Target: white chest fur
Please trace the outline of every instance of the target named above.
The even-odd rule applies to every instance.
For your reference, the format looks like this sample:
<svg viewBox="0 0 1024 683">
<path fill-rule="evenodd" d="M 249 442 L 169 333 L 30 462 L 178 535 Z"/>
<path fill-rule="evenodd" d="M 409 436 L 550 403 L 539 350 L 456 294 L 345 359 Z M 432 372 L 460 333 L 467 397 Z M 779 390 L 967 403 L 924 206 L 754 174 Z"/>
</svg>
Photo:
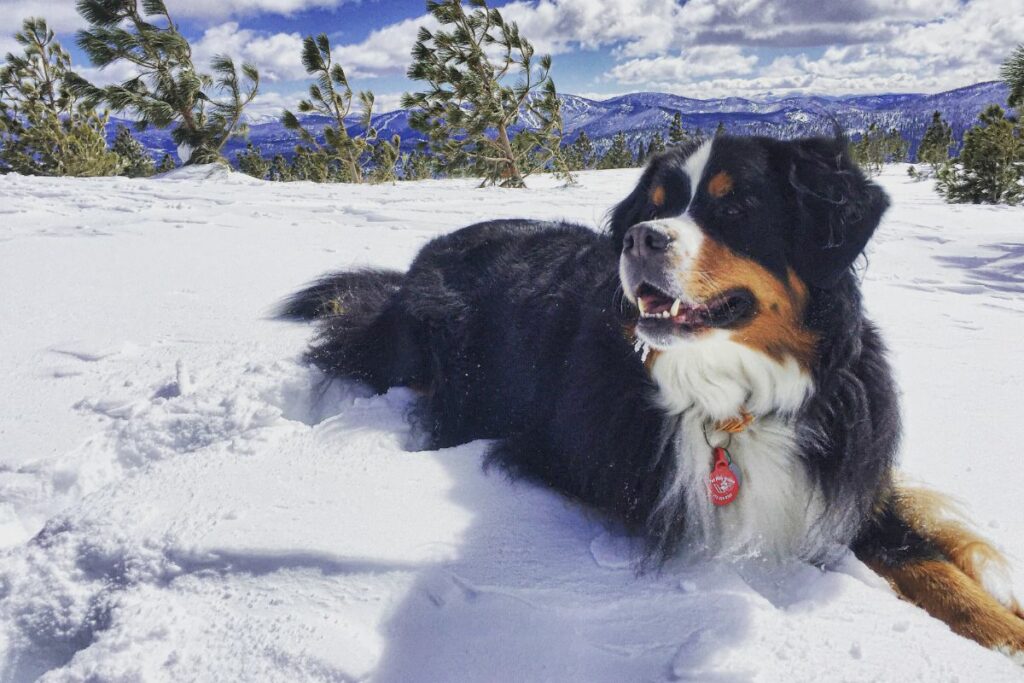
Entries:
<svg viewBox="0 0 1024 683">
<path fill-rule="evenodd" d="M 731 340 L 720 331 L 660 352 L 651 369 L 664 408 L 680 420 L 675 439 L 675 473 L 670 485 L 664 491 L 658 507 L 685 514 L 687 531 L 685 541 L 688 551 L 714 556 L 746 556 L 815 559 L 825 556 L 834 542 L 819 524 L 824 509 L 821 494 L 798 455 L 793 416 L 813 389 L 810 376 L 792 359 L 781 363 Z M 738 498 L 726 506 L 716 507 L 710 500 L 707 483 L 712 464 L 712 446 L 725 445 L 728 436 L 713 430 L 714 422 L 738 416 L 745 410 L 756 416 L 749 428 L 732 436 L 727 448 L 742 477 Z"/>
</svg>

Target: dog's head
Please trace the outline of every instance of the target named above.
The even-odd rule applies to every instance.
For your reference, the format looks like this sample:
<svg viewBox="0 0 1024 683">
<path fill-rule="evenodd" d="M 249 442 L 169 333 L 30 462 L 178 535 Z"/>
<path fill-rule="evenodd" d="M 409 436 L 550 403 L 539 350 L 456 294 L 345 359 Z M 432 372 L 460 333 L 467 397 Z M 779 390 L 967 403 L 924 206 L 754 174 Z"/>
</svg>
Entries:
<svg viewBox="0 0 1024 683">
<path fill-rule="evenodd" d="M 651 162 L 633 193 L 613 210 L 610 232 L 621 249 L 620 276 L 625 296 L 640 309 L 636 334 L 652 347 L 663 349 L 704 339 L 729 339 L 782 361 L 788 355 L 806 368 L 813 355 L 815 337 L 804 326 L 805 308 L 812 289 L 829 290 L 848 274 L 875 229 L 889 202 L 883 191 L 865 177 L 849 157 L 844 140 L 819 138 L 783 142 L 766 138 L 719 136 L 712 140 L 671 149 Z"/>
</svg>

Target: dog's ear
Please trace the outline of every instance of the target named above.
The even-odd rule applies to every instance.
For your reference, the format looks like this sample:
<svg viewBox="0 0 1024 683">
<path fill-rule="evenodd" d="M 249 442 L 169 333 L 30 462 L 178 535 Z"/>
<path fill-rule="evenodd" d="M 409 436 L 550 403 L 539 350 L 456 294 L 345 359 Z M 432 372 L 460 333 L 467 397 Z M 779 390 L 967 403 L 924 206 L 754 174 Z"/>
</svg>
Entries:
<svg viewBox="0 0 1024 683">
<path fill-rule="evenodd" d="M 777 143 L 775 155 L 784 183 L 783 193 L 791 199 L 795 209 L 790 237 L 790 260 L 798 275 L 810 285 L 825 289 L 835 285 L 863 251 L 889 204 L 888 197 L 879 186 L 867 179 L 849 155 L 847 139 L 838 136 L 834 138 L 814 138 Z"/>
<path fill-rule="evenodd" d="M 627 230 L 634 225 L 650 218 L 650 201 L 648 196 L 649 188 L 654 167 L 649 165 L 634 190 L 622 201 L 611 210 L 608 230 L 616 249 L 621 251 L 623 239 Z"/>
</svg>

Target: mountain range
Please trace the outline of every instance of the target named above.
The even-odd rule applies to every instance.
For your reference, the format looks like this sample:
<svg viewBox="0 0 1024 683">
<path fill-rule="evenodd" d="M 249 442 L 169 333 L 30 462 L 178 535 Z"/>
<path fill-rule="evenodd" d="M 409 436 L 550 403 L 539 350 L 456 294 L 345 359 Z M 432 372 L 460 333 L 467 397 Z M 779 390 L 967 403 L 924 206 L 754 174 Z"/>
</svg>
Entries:
<svg viewBox="0 0 1024 683">
<path fill-rule="evenodd" d="M 572 141 L 584 130 L 600 152 L 606 149 L 615 133 L 624 132 L 634 147 L 642 141 L 646 144 L 657 132 L 666 137 L 670 120 L 679 111 L 686 131 L 710 133 L 722 124 L 727 132 L 784 138 L 831 133 L 837 124 L 856 139 L 872 122 L 887 130 L 894 128 L 910 141 L 913 154 L 934 112 L 938 110 L 951 125 L 955 139 L 959 142 L 965 130 L 974 125 L 980 112 L 989 104 L 996 103 L 1005 108 L 1008 90 L 1004 82 L 992 81 L 935 94 L 885 94 L 835 97 L 827 96 L 794 96 L 753 99 L 738 98 L 698 99 L 663 93 L 640 92 L 599 101 L 568 94 L 561 95 L 566 141 Z M 264 118 L 251 120 L 248 139 L 269 157 L 279 153 L 291 158 L 299 137 L 276 120 Z M 403 150 L 412 150 L 424 136 L 409 127 L 409 111 L 397 110 L 373 116 L 372 122 L 382 137 L 400 136 Z M 154 156 L 176 151 L 168 130 L 151 128 L 135 134 Z M 330 123 L 329 119 L 315 115 L 300 117 L 308 129 L 315 131 Z M 234 160 L 234 153 L 246 146 L 246 139 L 233 139 L 227 145 L 227 156 Z M 108 131 L 111 138 L 118 123 L 132 125 L 130 120 L 112 118 Z M 354 134 L 362 130 L 353 116 L 348 131 Z M 529 125 L 531 121 L 521 120 L 519 126 Z"/>
</svg>

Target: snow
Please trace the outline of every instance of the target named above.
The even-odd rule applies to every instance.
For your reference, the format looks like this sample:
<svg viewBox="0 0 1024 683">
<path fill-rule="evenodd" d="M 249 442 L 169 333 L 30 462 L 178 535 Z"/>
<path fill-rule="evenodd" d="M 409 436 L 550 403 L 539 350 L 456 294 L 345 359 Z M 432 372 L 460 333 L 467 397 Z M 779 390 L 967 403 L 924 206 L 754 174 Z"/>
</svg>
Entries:
<svg viewBox="0 0 1024 683">
<path fill-rule="evenodd" d="M 414 397 L 403 389 L 373 398 L 362 388 L 323 380 L 299 360 L 310 329 L 268 319 L 273 303 L 325 270 L 369 264 L 402 268 L 430 237 L 477 220 L 510 216 L 571 219 L 597 226 L 610 206 L 630 191 L 638 170 L 588 172 L 570 189 L 549 178 L 531 179 L 529 191 L 475 189 L 472 180 L 371 186 L 264 183 L 217 167 L 198 167 L 150 180 L 0 177 L 0 528 L 0 681 L 322 680 L 327 681 L 618 681 L 1019 680 L 1024 672 L 1006 656 L 982 649 L 893 595 L 886 585 L 852 557 L 826 572 L 800 565 L 676 563 L 657 574 L 635 575 L 631 539 L 556 494 L 482 468 L 483 443 L 419 453 L 404 417 Z M 1024 312 L 1024 208 L 944 206 L 927 183 L 912 183 L 902 167 L 887 169 L 881 180 L 895 202 L 870 251 L 865 279 L 866 302 L 892 346 L 907 418 L 902 458 L 908 475 L 961 498 L 982 528 L 1016 557 L 1024 557 L 1024 518 L 1019 513 L 1024 474 L 1015 452 L 1024 435 L 1017 409 L 1024 370 L 1020 333 Z"/>
</svg>

